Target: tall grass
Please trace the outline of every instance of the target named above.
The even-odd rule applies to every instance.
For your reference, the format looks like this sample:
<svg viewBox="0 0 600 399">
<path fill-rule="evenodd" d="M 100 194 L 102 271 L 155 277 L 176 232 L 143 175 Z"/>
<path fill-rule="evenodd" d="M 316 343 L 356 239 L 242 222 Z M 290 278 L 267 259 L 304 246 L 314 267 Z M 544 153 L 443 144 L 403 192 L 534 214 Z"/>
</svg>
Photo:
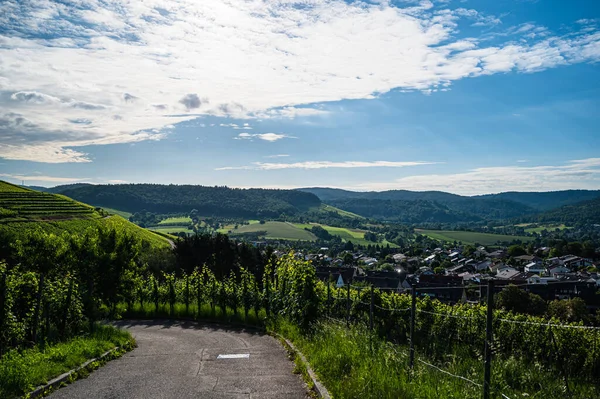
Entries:
<svg viewBox="0 0 600 399">
<path fill-rule="evenodd" d="M 475 356 L 466 348 L 457 348 L 441 361 L 432 361 L 417 353 L 414 370 L 409 372 L 408 347 L 386 342 L 370 334 L 367 328 L 357 325 L 347 328 L 345 324 L 329 321 L 319 322 L 310 333 L 302 333 L 297 326 L 284 320 L 279 320 L 269 327 L 292 340 L 306 356 L 312 367 L 335 398 L 389 398 L 436 399 L 441 398 L 480 399 L 482 394 L 482 387 L 449 375 L 424 364 L 420 360 L 431 363 L 450 373 L 468 378 L 481 385 L 483 364 L 481 359 Z M 492 398 L 502 398 L 501 392 L 509 398 L 580 399 L 600 398 L 600 390 L 597 384 L 571 381 L 568 392 L 563 380 L 537 363 L 511 357 L 505 359 L 493 359 L 493 375 Z"/>
<path fill-rule="evenodd" d="M 97 325 L 93 333 L 85 336 L 77 337 L 69 341 L 44 347 L 38 347 L 20 351 L 16 350 L 9 352 L 0 359 L 0 398 L 13 398 L 22 396 L 36 387 L 61 374 L 81 365 L 88 360 L 99 356 L 115 347 L 119 347 L 130 351 L 135 345 L 135 341 L 128 332 L 105 325 Z"/>
</svg>

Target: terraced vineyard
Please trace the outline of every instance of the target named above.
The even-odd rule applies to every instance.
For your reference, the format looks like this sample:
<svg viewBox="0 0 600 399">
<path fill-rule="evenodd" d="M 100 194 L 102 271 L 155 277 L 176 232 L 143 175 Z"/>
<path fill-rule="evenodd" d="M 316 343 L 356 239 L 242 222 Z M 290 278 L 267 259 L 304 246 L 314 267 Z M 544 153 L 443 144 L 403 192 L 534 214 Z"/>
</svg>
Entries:
<svg viewBox="0 0 600 399">
<path fill-rule="evenodd" d="M 101 217 L 92 207 L 75 201 L 61 195 L 40 192 L 24 188 L 0 181 L 0 218 L 4 219 L 8 218 L 13 219 L 56 219 L 83 218 L 90 218 Z"/>
<path fill-rule="evenodd" d="M 72 233 L 82 233 L 91 228 L 106 227 L 133 235 L 154 248 L 167 248 L 171 246 L 169 239 L 142 228 L 117 215 L 108 216 L 104 213 L 97 212 L 94 207 L 84 204 L 61 195 L 39 192 L 0 181 L 0 242 L 3 237 L 9 241 L 19 238 L 31 230 L 41 229 L 49 233 L 60 234 L 65 231 Z"/>
</svg>

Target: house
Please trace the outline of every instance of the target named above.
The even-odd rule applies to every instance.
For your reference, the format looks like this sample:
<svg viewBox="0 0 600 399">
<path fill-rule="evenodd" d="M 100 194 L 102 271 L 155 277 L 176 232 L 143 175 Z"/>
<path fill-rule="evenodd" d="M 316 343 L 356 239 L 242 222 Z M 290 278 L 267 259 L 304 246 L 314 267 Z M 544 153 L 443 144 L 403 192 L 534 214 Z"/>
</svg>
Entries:
<svg viewBox="0 0 600 399">
<path fill-rule="evenodd" d="M 540 258 L 536 256 L 532 255 L 523 255 L 515 257 L 514 258 L 518 265 L 524 265 L 528 264 L 533 263 L 541 265 L 543 264 L 543 260 Z"/>
<path fill-rule="evenodd" d="M 519 273 L 510 278 L 511 280 L 515 280 L 524 281 L 528 284 L 541 284 L 542 282 L 540 276 L 534 273 L 528 272 L 522 272 L 524 273 Z"/>
<path fill-rule="evenodd" d="M 531 262 L 524 267 L 524 271 L 527 273 L 541 273 L 545 272 L 545 268 L 542 263 Z"/>
<path fill-rule="evenodd" d="M 457 265 L 447 269 L 445 273 L 447 275 L 449 275 L 461 273 L 467 271 L 467 265 L 464 263 Z"/>
<path fill-rule="evenodd" d="M 491 264 L 490 268 L 489 268 L 492 273 L 496 273 L 496 274 L 504 269 L 511 268 L 511 267 L 501 262 L 499 263 Z"/>
<path fill-rule="evenodd" d="M 392 255 L 392 259 L 393 258 L 395 263 L 400 263 L 406 261 L 407 257 L 407 256 L 401 253 L 396 254 Z"/>
<path fill-rule="evenodd" d="M 504 279 L 506 280 L 511 279 L 520 273 L 519 271 L 513 268 L 507 267 L 497 272 L 496 277 L 500 279 Z"/>
<path fill-rule="evenodd" d="M 432 254 L 434 255 L 431 255 L 425 258 L 424 261 L 425 263 L 430 264 L 432 262 L 436 259 L 436 254 Z"/>
<path fill-rule="evenodd" d="M 551 266 L 548 268 L 548 272 L 550 275 L 551 276 L 555 277 L 559 274 L 569 273 L 572 271 L 568 268 L 563 266 L 558 265 L 556 266 Z"/>
<path fill-rule="evenodd" d="M 506 252 L 503 250 L 497 250 L 488 254 L 489 257 L 495 259 L 501 259 L 505 257 L 506 257 Z"/>
<path fill-rule="evenodd" d="M 476 271 L 482 271 L 486 270 L 491 267 L 491 262 L 490 260 L 487 260 L 477 263 L 473 266 Z"/>
<path fill-rule="evenodd" d="M 357 274 L 357 269 L 353 267 L 336 267 L 316 266 L 316 274 L 317 278 L 324 282 L 333 281 L 335 282 L 336 287 L 340 288 L 347 284 L 351 284 Z"/>
</svg>

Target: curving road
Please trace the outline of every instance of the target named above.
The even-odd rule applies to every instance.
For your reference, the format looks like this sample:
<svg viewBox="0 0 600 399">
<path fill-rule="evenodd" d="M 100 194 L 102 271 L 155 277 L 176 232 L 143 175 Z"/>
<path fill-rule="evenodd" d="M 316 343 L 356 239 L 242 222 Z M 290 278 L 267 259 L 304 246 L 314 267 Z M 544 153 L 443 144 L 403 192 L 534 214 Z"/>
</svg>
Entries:
<svg viewBox="0 0 600 399">
<path fill-rule="evenodd" d="M 306 386 L 298 375 L 292 374 L 293 366 L 282 346 L 274 338 L 261 333 L 211 324 L 199 324 L 190 322 L 146 321 L 126 321 L 115 323 L 117 327 L 129 330 L 136 338 L 139 347 L 120 358 L 109 362 L 86 378 L 60 389 L 51 395 L 52 399 L 69 398 L 120 399 L 187 398 L 220 399 L 225 398 L 248 399 L 261 398 L 270 399 L 279 398 L 304 399 L 308 398 Z M 238 355 L 237 357 L 217 359 L 219 355 Z"/>
</svg>

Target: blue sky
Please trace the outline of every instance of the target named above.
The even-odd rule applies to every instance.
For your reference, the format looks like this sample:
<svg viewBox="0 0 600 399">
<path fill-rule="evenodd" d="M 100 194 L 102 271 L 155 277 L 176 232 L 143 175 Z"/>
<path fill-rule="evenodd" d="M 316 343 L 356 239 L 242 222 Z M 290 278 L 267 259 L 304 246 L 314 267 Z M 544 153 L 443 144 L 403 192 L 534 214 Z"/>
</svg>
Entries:
<svg viewBox="0 0 600 399">
<path fill-rule="evenodd" d="M 506 191 L 544 191 L 575 188 L 600 189 L 600 3 L 588 1 L 512 0 L 342 2 L 338 0 L 269 1 L 200 1 L 148 0 L 143 3 L 120 0 L 8 1 L 0 3 L 0 179 L 46 186 L 83 181 L 95 183 L 142 182 L 288 188 L 324 185 L 359 190 L 443 190 L 467 195 Z"/>
</svg>

